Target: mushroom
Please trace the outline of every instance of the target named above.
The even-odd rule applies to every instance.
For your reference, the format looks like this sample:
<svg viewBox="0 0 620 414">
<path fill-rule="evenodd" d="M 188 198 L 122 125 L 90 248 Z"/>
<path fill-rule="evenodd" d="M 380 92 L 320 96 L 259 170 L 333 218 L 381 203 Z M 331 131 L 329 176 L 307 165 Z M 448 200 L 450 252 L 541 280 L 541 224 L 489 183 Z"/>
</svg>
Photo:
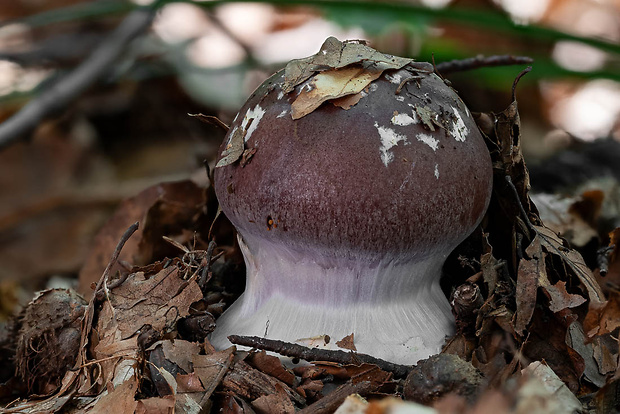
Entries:
<svg viewBox="0 0 620 414">
<path fill-rule="evenodd" d="M 222 210 L 234 225 L 247 268 L 246 291 L 218 320 L 210 341 L 217 347 L 229 346 L 227 335 L 250 335 L 293 342 L 326 334 L 336 340 L 353 333 L 357 351 L 397 363 L 412 364 L 440 351 L 447 336 L 454 332 L 454 322 L 447 299 L 439 286 L 443 263 L 452 250 L 478 226 L 490 201 L 492 181 L 491 159 L 482 137 L 467 107 L 452 88 L 434 73 L 432 65 L 382 54 L 359 42 L 340 42 L 330 37 L 317 55 L 292 62 L 257 88 L 239 112 L 222 144 L 215 172 L 215 188 Z"/>
</svg>

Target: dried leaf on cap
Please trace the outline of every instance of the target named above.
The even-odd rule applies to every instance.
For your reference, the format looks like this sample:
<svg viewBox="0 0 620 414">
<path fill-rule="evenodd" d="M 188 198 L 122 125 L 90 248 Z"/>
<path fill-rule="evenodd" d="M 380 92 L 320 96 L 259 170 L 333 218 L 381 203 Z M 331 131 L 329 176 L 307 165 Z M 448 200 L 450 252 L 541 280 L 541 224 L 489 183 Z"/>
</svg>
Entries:
<svg viewBox="0 0 620 414">
<path fill-rule="evenodd" d="M 322 45 L 320 51 L 316 54 L 306 58 L 294 60 L 288 63 L 285 69 L 285 80 L 282 87 L 284 93 L 289 93 L 298 85 L 310 78 L 314 73 L 334 69 L 338 69 L 353 64 L 360 64 L 364 63 L 367 70 L 381 73 L 387 69 L 399 69 L 414 60 L 381 53 L 367 46 L 363 43 L 358 41 L 341 42 L 337 39 L 333 37 L 329 37 Z"/>
<path fill-rule="evenodd" d="M 329 100 L 359 93 L 382 74 L 380 71 L 369 71 L 365 68 L 358 66 L 353 66 L 338 70 L 332 70 L 319 73 L 308 82 L 309 88 L 304 87 L 296 99 L 291 106 L 291 113 L 292 119 L 298 119 L 312 112 L 324 102 Z"/>
</svg>

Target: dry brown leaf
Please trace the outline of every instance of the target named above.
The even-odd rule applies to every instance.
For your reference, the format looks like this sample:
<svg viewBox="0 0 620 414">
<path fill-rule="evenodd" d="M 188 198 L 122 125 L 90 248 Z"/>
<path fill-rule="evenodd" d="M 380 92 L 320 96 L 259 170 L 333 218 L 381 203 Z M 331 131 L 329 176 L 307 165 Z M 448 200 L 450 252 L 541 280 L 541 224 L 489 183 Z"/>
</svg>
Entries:
<svg viewBox="0 0 620 414">
<path fill-rule="evenodd" d="M 598 387 L 602 387 L 605 383 L 605 376 L 600 373 L 594 355 L 594 345 L 590 343 L 585 344 L 586 340 L 585 334 L 581 325 L 578 321 L 575 321 L 569 325 L 566 335 L 566 345 L 568 346 L 580 355 L 583 359 L 585 367 L 584 372 L 584 377 L 590 382 Z"/>
<path fill-rule="evenodd" d="M 362 92 L 354 94 L 348 95 L 343 97 L 330 100 L 332 104 L 341 108 L 347 110 L 356 105 L 361 99 L 364 96 Z"/>
<path fill-rule="evenodd" d="M 336 342 L 336 344 L 339 348 L 348 349 L 353 351 L 357 351 L 357 350 L 354 343 L 354 333 L 350 333 L 352 334 L 346 336 L 339 341 Z"/>
<path fill-rule="evenodd" d="M 591 305 L 588 313 L 585 318 L 583 323 L 586 334 L 590 339 L 596 336 L 604 335 L 613 332 L 616 328 L 620 327 L 620 294 L 616 292 L 612 292 L 609 297 L 608 302 Z"/>
<path fill-rule="evenodd" d="M 264 351 L 259 352 L 251 353 L 245 360 L 251 365 L 257 369 L 269 375 L 282 381 L 288 385 L 293 387 L 295 380 L 295 375 L 291 371 L 284 367 L 279 357 L 269 355 Z"/>
<path fill-rule="evenodd" d="M 580 388 L 580 380 L 586 368 L 583 357 L 566 344 L 567 325 L 577 319 L 577 315 L 566 315 L 550 314 L 541 308 L 536 308 L 528 333 L 527 341 L 523 344 L 522 355 L 530 361 L 544 361 L 567 385 L 574 393 Z"/>
<path fill-rule="evenodd" d="M 228 370 L 232 362 L 234 356 L 235 348 L 232 347 L 225 350 L 206 355 L 193 355 L 192 360 L 194 371 L 199 377 L 205 390 L 205 394 L 202 401 L 206 401 L 211 396 L 215 389 L 221 382 L 224 376 Z"/>
<path fill-rule="evenodd" d="M 174 413 L 175 401 L 175 397 L 171 395 L 164 397 L 158 397 L 142 399 L 137 402 L 137 406 L 134 414 L 170 414 Z"/>
<path fill-rule="evenodd" d="M 192 393 L 205 392 L 205 389 L 202 384 L 198 375 L 194 372 L 185 375 L 183 374 L 177 373 L 176 377 L 177 387 L 177 393 Z"/>
<path fill-rule="evenodd" d="M 316 380 L 304 379 L 301 383 L 296 389 L 302 396 L 308 400 L 316 400 L 319 396 L 324 387 L 324 383 L 320 380 Z"/>
<path fill-rule="evenodd" d="M 567 308 L 573 308 L 581 305 L 587 301 L 582 295 L 568 293 L 566 289 L 566 282 L 562 281 L 558 281 L 555 285 L 550 285 L 544 286 L 545 291 L 549 294 L 550 299 L 549 308 L 552 312 L 556 313 Z"/>
<path fill-rule="evenodd" d="M 135 395 L 138 388 L 137 378 L 131 377 L 124 382 L 116 387 L 106 395 L 100 398 L 99 400 L 89 413 L 94 414 L 125 413 L 134 413 L 138 403 L 135 399 Z"/>
<path fill-rule="evenodd" d="M 200 210 L 204 202 L 204 190 L 192 182 L 186 180 L 176 182 L 162 183 L 148 188 L 137 195 L 123 201 L 114 214 L 97 234 L 80 272 L 78 291 L 88 299 L 92 294 L 91 285 L 99 280 L 120 237 L 132 223 L 139 221 L 141 225 L 134 235 L 126 243 L 120 255 L 120 260 L 134 264 L 145 265 L 163 257 L 153 259 L 153 255 L 174 256 L 179 253 L 162 239 L 162 235 L 173 236 L 169 233 L 161 234 L 172 230 L 178 233 L 184 225 L 188 225 L 191 220 Z M 128 272 L 117 262 L 109 273 L 113 276 L 118 270 L 125 274 Z M 148 214 L 152 208 L 156 210 Z M 147 224 L 146 217 L 150 219 Z"/>
<path fill-rule="evenodd" d="M 542 226 L 534 226 L 540 239 L 540 243 L 549 253 L 560 257 L 565 264 L 571 269 L 585 287 L 591 304 L 596 304 L 605 302 L 605 297 L 592 272 L 585 263 L 580 253 L 575 250 L 564 247 L 562 240 L 554 232 L 547 228 Z"/>
<path fill-rule="evenodd" d="M 258 414 L 295 414 L 295 407 L 287 396 L 286 391 L 278 384 L 276 384 L 276 393 L 274 394 L 262 396 L 253 401 L 252 405 Z"/>
<path fill-rule="evenodd" d="M 359 42 L 341 42 L 337 39 L 333 37 L 329 37 L 322 45 L 320 51 L 316 54 L 306 58 L 294 60 L 288 63 L 285 69 L 285 81 L 283 85 L 283 89 L 284 93 L 290 93 L 295 87 L 311 77 L 314 73 L 332 69 L 337 69 L 354 64 L 360 64 L 364 62 L 369 62 L 376 71 L 382 72 L 387 69 L 399 69 L 414 60 L 410 59 L 383 54 Z"/>
<path fill-rule="evenodd" d="M 198 355 L 200 352 L 200 344 L 183 340 L 173 340 L 175 341 L 166 340 L 161 342 L 163 352 L 166 359 L 177 365 L 186 372 L 192 372 L 192 359 L 194 355 Z"/>
<path fill-rule="evenodd" d="M 517 308 L 514 317 L 514 328 L 517 333 L 522 335 L 531 320 L 536 304 L 537 291 L 539 283 L 538 280 L 539 274 L 544 271 L 544 258 L 528 260 L 522 258 L 518 267 L 518 273 L 515 299 Z"/>
<path fill-rule="evenodd" d="M 141 272 L 131 274 L 123 284 L 112 290 L 111 298 L 113 307 L 119 311 L 115 313 L 122 339 L 131 336 L 144 325 L 149 324 L 157 331 L 161 331 L 167 326 L 171 326 L 180 318 L 188 315 L 191 304 L 202 298 L 202 293 L 195 280 L 186 281 L 181 278 L 179 267 L 171 266 L 148 278 Z"/>
<path fill-rule="evenodd" d="M 359 66 L 354 66 L 336 70 L 332 70 L 319 73 L 309 81 L 308 88 L 304 87 L 291 106 L 291 115 L 292 119 L 298 119 L 312 112 L 324 102 L 333 99 L 356 94 L 360 92 L 381 75 L 381 72 L 371 71 Z"/>
<path fill-rule="evenodd" d="M 604 375 L 617 371 L 618 365 L 618 344 L 616 339 L 610 334 L 596 337 L 592 342 L 594 344 L 593 349 L 593 355 L 596 361 L 600 373 Z"/>
</svg>

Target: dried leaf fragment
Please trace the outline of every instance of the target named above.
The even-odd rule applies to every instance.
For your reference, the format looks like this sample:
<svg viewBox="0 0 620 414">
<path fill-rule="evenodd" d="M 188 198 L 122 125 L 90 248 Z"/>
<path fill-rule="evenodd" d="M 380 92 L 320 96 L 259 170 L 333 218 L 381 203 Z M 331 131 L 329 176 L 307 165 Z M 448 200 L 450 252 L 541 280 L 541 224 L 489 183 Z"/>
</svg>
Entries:
<svg viewBox="0 0 620 414">
<path fill-rule="evenodd" d="M 570 413 L 582 410 L 582 406 L 580 402 L 553 370 L 548 366 L 538 361 L 534 361 L 520 372 L 528 377 L 528 382 L 519 389 L 519 402 L 517 408 L 517 412 L 537 412 Z"/>
<path fill-rule="evenodd" d="M 320 106 L 325 101 L 359 93 L 381 75 L 382 71 L 369 70 L 360 66 L 354 66 L 336 70 L 332 70 L 319 73 L 313 77 L 309 84 L 308 88 L 304 88 L 299 95 L 291 105 L 291 115 L 292 119 L 298 119 L 310 113 Z"/>
<path fill-rule="evenodd" d="M 97 414 L 105 414 L 113 412 L 133 413 L 139 403 L 134 399 L 138 388 L 137 379 L 132 377 L 115 388 L 105 396 L 101 397 L 90 413 Z"/>
<path fill-rule="evenodd" d="M 416 106 L 415 111 L 420 118 L 423 124 L 428 127 L 430 131 L 435 131 L 434 123 L 436 123 L 437 114 L 431 110 L 428 106 Z"/>
<path fill-rule="evenodd" d="M 207 355 L 192 355 L 192 363 L 194 368 L 194 372 L 198 375 L 202 384 L 206 391 L 203 400 L 208 399 L 219 385 L 230 366 L 234 357 L 235 347 L 231 347 L 227 349 Z"/>
<path fill-rule="evenodd" d="M 339 341 L 336 342 L 336 345 L 340 348 L 348 349 L 353 351 L 357 351 L 357 350 L 354 343 L 354 333 L 350 333 L 352 334 L 346 336 Z"/>
<path fill-rule="evenodd" d="M 361 99 L 365 95 L 361 92 L 352 95 L 348 95 L 343 97 L 330 100 L 332 104 L 341 108 L 347 110 L 356 105 Z"/>
<path fill-rule="evenodd" d="M 316 54 L 306 58 L 294 60 L 288 63 L 285 69 L 285 79 L 282 88 L 284 93 L 290 93 L 295 87 L 308 79 L 317 72 L 333 69 L 337 69 L 354 64 L 368 63 L 368 67 L 372 66 L 373 71 L 381 73 L 385 70 L 390 69 L 399 69 L 413 61 L 412 59 L 403 58 L 380 53 L 360 42 L 341 42 L 337 39 L 333 37 L 329 37 L 322 45 L 320 51 Z"/>
<path fill-rule="evenodd" d="M 544 271 L 544 260 L 533 260 L 521 259 L 518 268 L 518 272 L 516 292 L 516 303 L 517 309 L 515 315 L 514 328 L 516 332 L 522 335 L 530 321 L 533 315 L 536 304 L 536 294 L 538 287 L 538 275 Z"/>
<path fill-rule="evenodd" d="M 611 293 L 608 301 L 604 303 L 600 303 L 591 305 L 589 311 L 584 320 L 584 329 L 588 337 L 590 338 L 611 333 L 620 326 L 620 295 L 615 292 Z"/>
<path fill-rule="evenodd" d="M 164 327 L 189 314 L 189 309 L 192 303 L 202 298 L 202 293 L 194 279 L 189 282 L 182 279 L 179 269 L 175 267 L 169 267 L 162 270 L 155 275 L 147 278 L 144 273 L 138 272 L 130 275 L 125 283 L 113 290 L 111 299 L 114 307 L 117 311 L 116 316 L 117 323 L 123 339 L 127 338 L 132 335 L 145 324 L 150 324 L 155 329 L 161 331 Z"/>
<path fill-rule="evenodd" d="M 567 308 L 573 308 L 579 306 L 587 300 L 583 296 L 576 294 L 570 294 L 566 289 L 566 282 L 562 281 L 559 281 L 554 285 L 543 286 L 550 297 L 549 309 L 555 313 Z"/>
<path fill-rule="evenodd" d="M 554 232 L 547 228 L 542 226 L 534 226 L 540 238 L 541 245 L 551 254 L 559 256 L 568 266 L 574 273 L 585 287 L 588 293 L 591 304 L 597 304 L 605 302 L 605 297 L 592 272 L 585 263 L 580 253 L 575 250 L 569 249 L 563 246 L 563 242 Z"/>
<path fill-rule="evenodd" d="M 257 369 L 275 378 L 280 380 L 290 386 L 294 386 L 295 376 L 293 372 L 284 367 L 281 360 L 279 358 L 272 355 L 268 355 L 265 351 L 262 351 L 251 354 L 247 359 L 248 362 Z"/>
<path fill-rule="evenodd" d="M 235 128 L 232 133 L 228 144 L 225 149 L 222 153 L 222 157 L 215 166 L 217 167 L 221 167 L 232 164 L 238 160 L 242 155 L 244 151 L 244 141 L 245 131 L 241 128 Z"/>
<path fill-rule="evenodd" d="M 584 369 L 583 376 L 598 387 L 601 387 L 605 385 L 605 376 L 600 373 L 594 355 L 594 347 L 592 343 L 586 343 L 586 339 L 585 334 L 581 325 L 578 321 L 575 321 L 570 324 L 566 333 L 566 345 L 579 354 L 583 358 L 584 364 Z"/>
</svg>

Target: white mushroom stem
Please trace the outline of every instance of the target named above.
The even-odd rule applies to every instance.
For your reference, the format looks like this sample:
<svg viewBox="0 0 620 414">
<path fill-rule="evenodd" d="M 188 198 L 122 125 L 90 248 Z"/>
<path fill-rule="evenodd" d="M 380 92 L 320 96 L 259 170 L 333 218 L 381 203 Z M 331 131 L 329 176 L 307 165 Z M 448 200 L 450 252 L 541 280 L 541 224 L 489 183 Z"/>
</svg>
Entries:
<svg viewBox="0 0 620 414">
<path fill-rule="evenodd" d="M 441 351 L 446 335 L 454 332 L 454 323 L 448 302 L 439 286 L 440 272 L 448 252 L 429 256 L 422 260 L 398 260 L 387 256 L 377 264 L 362 260 L 354 261 L 300 253 L 253 236 L 245 236 L 240 242 L 247 268 L 247 283 L 245 292 L 218 321 L 218 326 L 211 339 L 215 347 L 231 346 L 226 337 L 232 334 L 264 337 L 292 342 L 321 335 L 329 335 L 331 339 L 330 347 L 335 348 L 334 343 L 353 332 L 357 352 L 378 356 L 389 361 L 402 364 L 413 364 L 419 360 Z"/>
</svg>

